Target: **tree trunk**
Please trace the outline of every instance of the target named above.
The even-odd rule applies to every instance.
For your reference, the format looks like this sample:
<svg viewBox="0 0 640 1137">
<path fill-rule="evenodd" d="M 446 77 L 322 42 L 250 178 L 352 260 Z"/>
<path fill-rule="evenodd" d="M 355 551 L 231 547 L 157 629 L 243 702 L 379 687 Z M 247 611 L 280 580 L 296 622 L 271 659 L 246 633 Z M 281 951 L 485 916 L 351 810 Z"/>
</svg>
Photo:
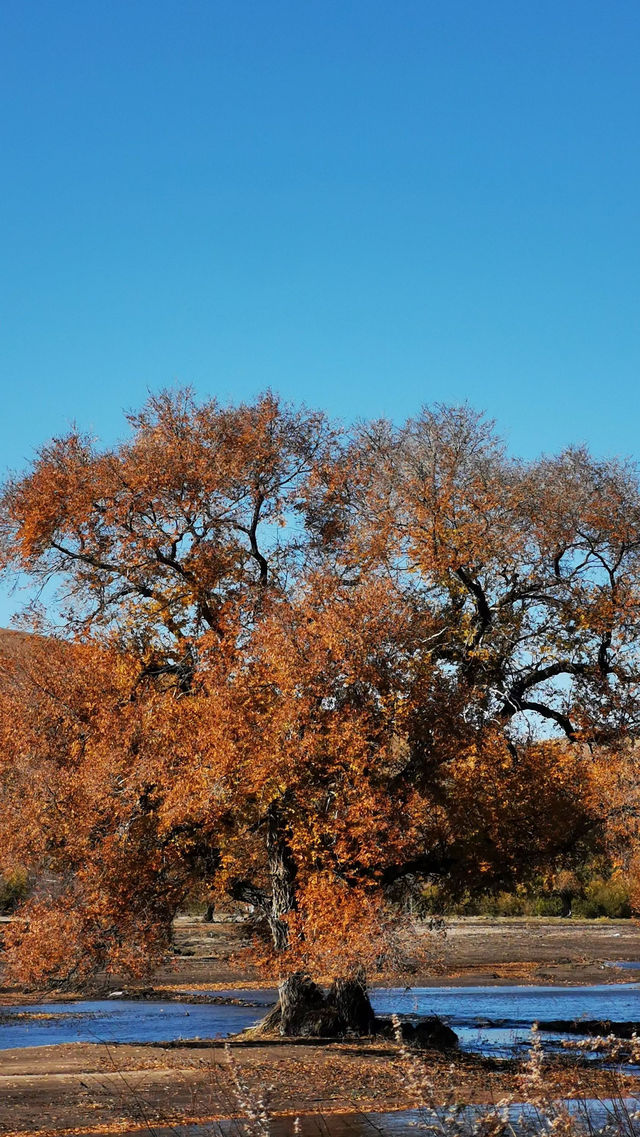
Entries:
<svg viewBox="0 0 640 1137">
<path fill-rule="evenodd" d="M 266 852 L 270 889 L 262 889 L 249 880 L 233 880 L 229 887 L 229 893 L 234 899 L 250 905 L 257 910 L 268 925 L 275 952 L 285 952 L 289 944 L 289 930 L 285 916 L 296 908 L 295 886 L 296 868 L 288 846 L 286 827 L 282 823 L 278 802 L 272 802 L 266 813 Z"/>
<path fill-rule="evenodd" d="M 566 918 L 571 917 L 572 911 L 572 894 L 565 892 L 560 892 L 561 904 L 561 916 Z"/>
<path fill-rule="evenodd" d="M 357 978 L 335 978 L 327 997 L 328 1001 L 334 1005 L 338 1013 L 339 1018 L 346 1031 L 358 1034 L 369 1035 L 375 1032 L 375 1016 L 366 989 L 364 977 Z"/>
<path fill-rule="evenodd" d="M 287 1036 L 330 1036 L 340 1033 L 337 1010 L 329 1005 L 323 991 L 308 977 L 300 973 L 296 973 L 285 980 L 279 987 L 279 1001 L 281 1010 L 280 1033 Z"/>
<path fill-rule="evenodd" d="M 285 833 L 282 828 L 277 803 L 272 803 L 267 813 L 267 853 L 271 892 L 270 908 L 266 914 L 275 948 L 278 952 L 286 950 L 288 943 L 288 925 L 282 917 L 295 908 L 295 865 L 289 851 Z"/>
<path fill-rule="evenodd" d="M 271 1035 L 275 1033 L 290 1037 L 338 1037 L 351 1034 L 369 1035 L 375 1032 L 376 1024 L 375 1016 L 362 980 L 350 978 L 336 978 L 326 995 L 308 976 L 298 971 L 280 983 L 278 1004 L 250 1031 L 251 1036 Z"/>
</svg>

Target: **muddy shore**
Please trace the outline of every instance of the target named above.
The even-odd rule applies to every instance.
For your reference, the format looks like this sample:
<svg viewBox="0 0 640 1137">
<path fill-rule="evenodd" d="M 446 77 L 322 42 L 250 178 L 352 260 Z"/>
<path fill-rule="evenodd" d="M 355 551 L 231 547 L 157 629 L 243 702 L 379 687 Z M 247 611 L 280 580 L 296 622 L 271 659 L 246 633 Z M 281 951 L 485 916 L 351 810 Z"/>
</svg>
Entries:
<svg viewBox="0 0 640 1137">
<path fill-rule="evenodd" d="M 415 925 L 416 942 L 427 947 L 427 965 L 419 954 L 415 970 L 409 975 L 375 977 L 373 985 L 449 986 L 530 984 L 567 985 L 601 984 L 640 980 L 640 922 L 625 920 L 601 920 L 583 921 L 566 919 L 473 917 L 448 920 L 444 933 L 432 933 L 426 925 Z M 134 983 L 120 976 L 110 977 L 103 988 L 166 998 L 184 989 L 193 992 L 275 986 L 278 977 L 258 972 L 247 959 L 251 932 L 247 923 L 230 921 L 202 922 L 199 918 L 179 917 L 174 924 L 173 959 L 143 983 Z M 79 997 L 77 993 L 67 991 L 27 992 L 7 987 L 0 989 L 0 1005 L 48 1001 Z M 617 961 L 638 961 L 638 972 L 610 966 Z"/>
<path fill-rule="evenodd" d="M 416 924 L 416 942 L 426 946 L 427 963 L 418 955 L 416 968 L 411 975 L 402 977 L 402 985 L 422 986 L 531 984 L 574 985 L 616 982 L 633 979 L 635 973 L 608 966 L 616 961 L 637 961 L 640 975 L 640 923 L 624 920 L 575 921 L 567 919 L 515 918 L 494 919 L 478 917 L 448 920 L 443 934 L 431 932 L 427 925 Z M 157 971 L 149 985 L 163 990 L 184 987 L 197 990 L 200 984 L 209 989 L 248 986 L 272 986 L 275 978 L 262 976 L 241 959 L 247 943 L 247 926 L 241 923 L 206 923 L 182 917 L 175 924 L 175 956 L 172 966 Z M 394 986 L 394 976 L 380 976 L 377 983 Z"/>
<path fill-rule="evenodd" d="M 0 1076 L 0 1132 L 61 1135 L 76 1131 L 117 1132 L 122 1126 L 156 1126 L 238 1116 L 238 1098 L 233 1088 L 228 1056 L 222 1045 L 200 1043 L 177 1049 L 124 1045 L 74 1044 L 3 1052 Z M 258 1046 L 231 1045 L 232 1062 L 254 1098 L 266 1097 L 270 1115 L 284 1115 L 380 1112 L 412 1108 L 424 1103 L 412 1089 L 397 1047 L 393 1043 L 361 1043 L 324 1045 L 271 1043 Z M 495 1102 L 510 1097 L 518 1101 L 522 1094 L 519 1069 L 515 1063 L 498 1063 L 463 1054 L 445 1056 L 422 1052 L 424 1077 L 437 1104 Z M 608 1097 L 626 1087 L 624 1081 L 606 1071 L 583 1069 L 569 1071 L 558 1064 L 545 1069 L 545 1087 L 556 1096 Z"/>
</svg>

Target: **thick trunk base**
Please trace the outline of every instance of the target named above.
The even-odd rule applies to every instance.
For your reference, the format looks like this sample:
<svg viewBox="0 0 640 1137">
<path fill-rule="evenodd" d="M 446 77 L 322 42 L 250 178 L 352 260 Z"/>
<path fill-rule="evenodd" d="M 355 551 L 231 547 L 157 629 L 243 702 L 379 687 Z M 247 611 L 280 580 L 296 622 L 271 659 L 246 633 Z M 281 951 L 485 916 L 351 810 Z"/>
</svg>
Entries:
<svg viewBox="0 0 640 1137">
<path fill-rule="evenodd" d="M 389 1038 L 396 1038 L 396 1031 L 390 1019 L 376 1018 L 364 985 L 353 979 L 336 979 L 327 993 L 301 972 L 288 977 L 279 987 L 279 1001 L 257 1025 L 244 1033 L 253 1038 L 280 1036 L 296 1038 L 321 1038 L 325 1039 L 379 1035 Z M 403 1022 L 399 1028 L 402 1041 L 424 1048 L 443 1050 L 458 1048 L 457 1034 L 433 1015 L 417 1023 Z"/>
<path fill-rule="evenodd" d="M 359 981 L 351 979 L 337 978 L 328 993 L 327 1000 L 328 1004 L 336 1009 L 340 1021 L 345 1024 L 347 1030 L 359 1035 L 369 1035 L 375 1033 L 375 1015 L 365 988 Z"/>
<path fill-rule="evenodd" d="M 289 1037 L 339 1037 L 349 1035 L 367 1035 L 375 1032 L 375 1016 L 364 987 L 356 981 L 347 979 L 337 979 L 326 993 L 309 978 L 300 972 L 289 977 L 279 986 L 279 1003 L 249 1032 L 254 1036 L 278 1034 Z"/>
</svg>

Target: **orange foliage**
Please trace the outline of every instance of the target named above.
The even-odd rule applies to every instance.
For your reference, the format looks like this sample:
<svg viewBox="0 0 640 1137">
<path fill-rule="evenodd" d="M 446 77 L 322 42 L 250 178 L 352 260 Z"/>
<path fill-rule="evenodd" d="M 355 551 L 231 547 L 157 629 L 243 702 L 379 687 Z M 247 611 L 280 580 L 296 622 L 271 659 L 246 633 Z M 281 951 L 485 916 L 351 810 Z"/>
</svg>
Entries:
<svg viewBox="0 0 640 1137">
<path fill-rule="evenodd" d="M 228 902 L 252 905 L 285 971 L 300 968 L 324 975 L 340 969 L 400 967 L 404 929 L 397 913 L 401 891 L 425 876 L 446 880 L 452 890 L 506 884 L 592 842 L 621 836 L 622 752 L 627 780 L 635 766 L 640 537 L 637 483 L 626 466 L 598 463 L 580 450 L 527 466 L 509 460 L 490 425 L 464 408 L 427 411 L 400 432 L 376 423 L 347 438 L 316 413 L 293 411 L 268 394 L 249 407 L 198 406 L 189 393 L 157 396 L 132 420 L 133 439 L 104 454 L 76 434 L 45 447 L 30 473 L 6 487 L 0 521 L 5 569 L 58 580 L 65 595 L 67 639 L 35 638 L 27 653 L 6 652 L 0 696 L 0 844 L 3 868 L 27 864 L 37 885 L 6 938 L 6 963 L 27 982 L 85 978 L 100 969 L 142 972 L 167 949 L 171 917 L 196 882 Z"/>
</svg>

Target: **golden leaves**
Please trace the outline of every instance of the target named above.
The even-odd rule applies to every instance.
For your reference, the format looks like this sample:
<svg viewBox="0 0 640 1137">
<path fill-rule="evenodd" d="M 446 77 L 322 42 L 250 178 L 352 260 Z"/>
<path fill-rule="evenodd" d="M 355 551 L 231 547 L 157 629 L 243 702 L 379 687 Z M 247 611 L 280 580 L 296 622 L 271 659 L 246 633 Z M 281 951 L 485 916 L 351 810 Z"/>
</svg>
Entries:
<svg viewBox="0 0 640 1137">
<path fill-rule="evenodd" d="M 318 413 L 286 407 L 269 391 L 250 405 L 227 407 L 183 392 L 155 395 L 131 421 L 132 439 L 105 452 L 75 432 L 43 449 L 29 474 L 7 486 L 0 511 L 4 565 L 40 579 L 57 573 L 68 591 L 70 642 L 34 639 L 25 657 L 4 663 L 0 696 L 0 841 L 6 863 L 29 865 L 40 892 L 28 915 L 33 974 L 51 975 L 64 961 L 44 945 L 47 935 L 66 938 L 88 962 L 137 968 L 163 948 L 172 914 L 194 883 L 254 897 L 265 922 L 289 928 L 289 959 L 322 969 L 341 958 L 345 966 L 400 955 L 389 896 L 406 874 L 437 874 L 461 888 L 514 879 L 602 829 L 620 857 L 638 842 L 622 788 L 635 776 L 640 632 L 640 508 L 636 475 L 622 463 L 600 463 L 581 450 L 526 465 L 509 458 L 492 425 L 467 408 L 432 407 L 398 430 L 387 423 L 366 424 L 345 436 Z M 580 742 L 561 745 L 551 730 Z M 17 929 L 14 960 L 26 934 Z"/>
</svg>

